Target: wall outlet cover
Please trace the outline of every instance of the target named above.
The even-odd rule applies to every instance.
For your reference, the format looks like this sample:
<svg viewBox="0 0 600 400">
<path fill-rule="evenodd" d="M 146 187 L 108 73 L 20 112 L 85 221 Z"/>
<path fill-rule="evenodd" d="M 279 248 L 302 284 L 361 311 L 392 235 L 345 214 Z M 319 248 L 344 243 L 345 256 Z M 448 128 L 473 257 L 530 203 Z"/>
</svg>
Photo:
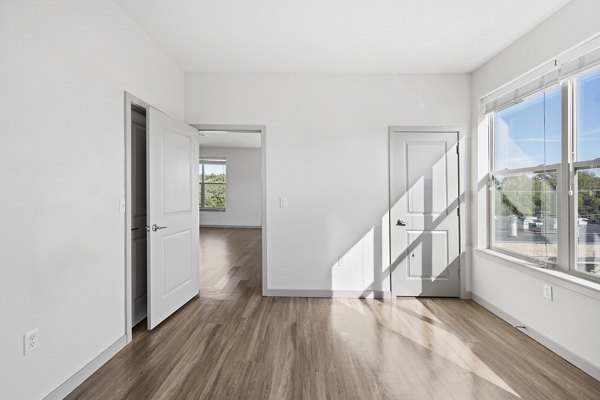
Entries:
<svg viewBox="0 0 600 400">
<path fill-rule="evenodd" d="M 545 298 L 552 301 L 553 299 L 553 290 L 551 285 L 545 284 L 544 283 L 543 290 L 543 294 L 544 298 Z"/>
<path fill-rule="evenodd" d="M 24 334 L 24 354 L 26 355 L 38 347 L 39 347 L 39 329 L 36 329 Z"/>
</svg>

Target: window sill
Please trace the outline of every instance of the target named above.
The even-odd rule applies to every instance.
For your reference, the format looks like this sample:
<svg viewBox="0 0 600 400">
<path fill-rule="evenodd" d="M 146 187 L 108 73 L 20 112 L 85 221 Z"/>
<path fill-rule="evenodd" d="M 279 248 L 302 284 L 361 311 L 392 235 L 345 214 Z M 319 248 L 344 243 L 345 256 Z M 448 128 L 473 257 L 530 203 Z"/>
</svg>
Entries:
<svg viewBox="0 0 600 400">
<path fill-rule="evenodd" d="M 580 293 L 600 301 L 600 283 L 573 275 L 564 271 L 544 268 L 516 257 L 488 249 L 475 249 L 475 252 L 483 256 L 504 262 L 502 263 L 512 268 L 561 287 Z"/>
<path fill-rule="evenodd" d="M 226 212 L 226 209 L 208 208 L 200 208 L 199 211 L 202 212 L 208 211 L 209 212 Z"/>
</svg>

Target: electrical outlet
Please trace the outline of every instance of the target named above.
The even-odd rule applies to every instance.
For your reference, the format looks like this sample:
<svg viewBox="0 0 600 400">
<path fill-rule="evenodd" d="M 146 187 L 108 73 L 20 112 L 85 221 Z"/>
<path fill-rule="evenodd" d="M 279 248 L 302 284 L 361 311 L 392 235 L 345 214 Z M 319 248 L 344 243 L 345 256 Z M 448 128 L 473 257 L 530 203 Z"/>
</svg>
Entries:
<svg viewBox="0 0 600 400">
<path fill-rule="evenodd" d="M 543 289 L 543 297 L 551 301 L 553 300 L 553 293 L 552 286 L 547 284 L 544 284 Z"/>
<path fill-rule="evenodd" d="M 338 266 L 344 266 L 344 258 L 343 256 L 339 256 L 337 262 Z"/>
<path fill-rule="evenodd" d="M 36 329 L 24 334 L 24 354 L 26 355 L 30 352 L 39 347 L 39 329 Z"/>
</svg>

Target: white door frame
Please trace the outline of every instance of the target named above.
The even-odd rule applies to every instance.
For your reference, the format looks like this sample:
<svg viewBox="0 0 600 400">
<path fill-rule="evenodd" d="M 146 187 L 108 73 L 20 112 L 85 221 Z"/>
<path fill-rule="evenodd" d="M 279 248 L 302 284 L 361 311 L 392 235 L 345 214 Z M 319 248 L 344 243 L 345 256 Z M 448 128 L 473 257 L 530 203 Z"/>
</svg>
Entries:
<svg viewBox="0 0 600 400">
<path fill-rule="evenodd" d="M 204 131 L 253 131 L 260 132 L 261 136 L 261 209 L 262 259 L 262 295 L 265 296 L 267 295 L 267 220 L 267 155 L 266 125 L 245 125 L 223 124 L 203 124 L 189 123 L 201 132 Z"/>
<path fill-rule="evenodd" d="M 398 133 L 456 133 L 458 137 L 459 167 L 459 177 L 458 181 L 459 187 L 459 263 L 460 285 L 460 298 L 469 298 L 466 288 L 466 259 L 465 255 L 466 251 L 465 241 L 466 231 L 466 218 L 468 213 L 466 209 L 466 202 L 467 194 L 465 190 L 467 180 L 465 174 L 465 160 L 467 156 L 465 142 L 466 138 L 465 133 L 465 128 L 458 126 L 389 126 L 388 133 L 388 216 L 389 233 L 388 234 L 389 246 L 390 273 L 389 280 L 392 297 L 395 298 L 397 291 L 394 291 L 392 275 L 395 271 L 395 268 L 392 269 L 392 261 L 391 230 L 393 226 L 391 219 L 391 210 L 392 204 L 391 193 L 391 177 L 390 173 L 391 163 L 391 138 L 393 134 Z"/>
</svg>

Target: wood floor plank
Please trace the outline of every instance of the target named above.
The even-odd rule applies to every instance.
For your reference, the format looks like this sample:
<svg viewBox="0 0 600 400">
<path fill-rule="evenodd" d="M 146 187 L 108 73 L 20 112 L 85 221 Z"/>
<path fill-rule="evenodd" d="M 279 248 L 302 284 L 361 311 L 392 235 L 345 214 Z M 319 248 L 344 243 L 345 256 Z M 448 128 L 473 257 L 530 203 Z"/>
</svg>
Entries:
<svg viewBox="0 0 600 400">
<path fill-rule="evenodd" d="M 151 332 L 139 325 L 134 331 L 134 341 L 77 388 L 67 399 L 138 399 L 142 400 L 187 399 L 328 399 L 486 400 L 503 399 L 600 400 L 600 383 L 478 305 L 474 302 L 456 299 L 403 298 L 389 300 L 365 299 L 278 298 L 261 296 L 261 231 L 254 229 L 203 228 L 201 232 L 201 294 Z"/>
</svg>

